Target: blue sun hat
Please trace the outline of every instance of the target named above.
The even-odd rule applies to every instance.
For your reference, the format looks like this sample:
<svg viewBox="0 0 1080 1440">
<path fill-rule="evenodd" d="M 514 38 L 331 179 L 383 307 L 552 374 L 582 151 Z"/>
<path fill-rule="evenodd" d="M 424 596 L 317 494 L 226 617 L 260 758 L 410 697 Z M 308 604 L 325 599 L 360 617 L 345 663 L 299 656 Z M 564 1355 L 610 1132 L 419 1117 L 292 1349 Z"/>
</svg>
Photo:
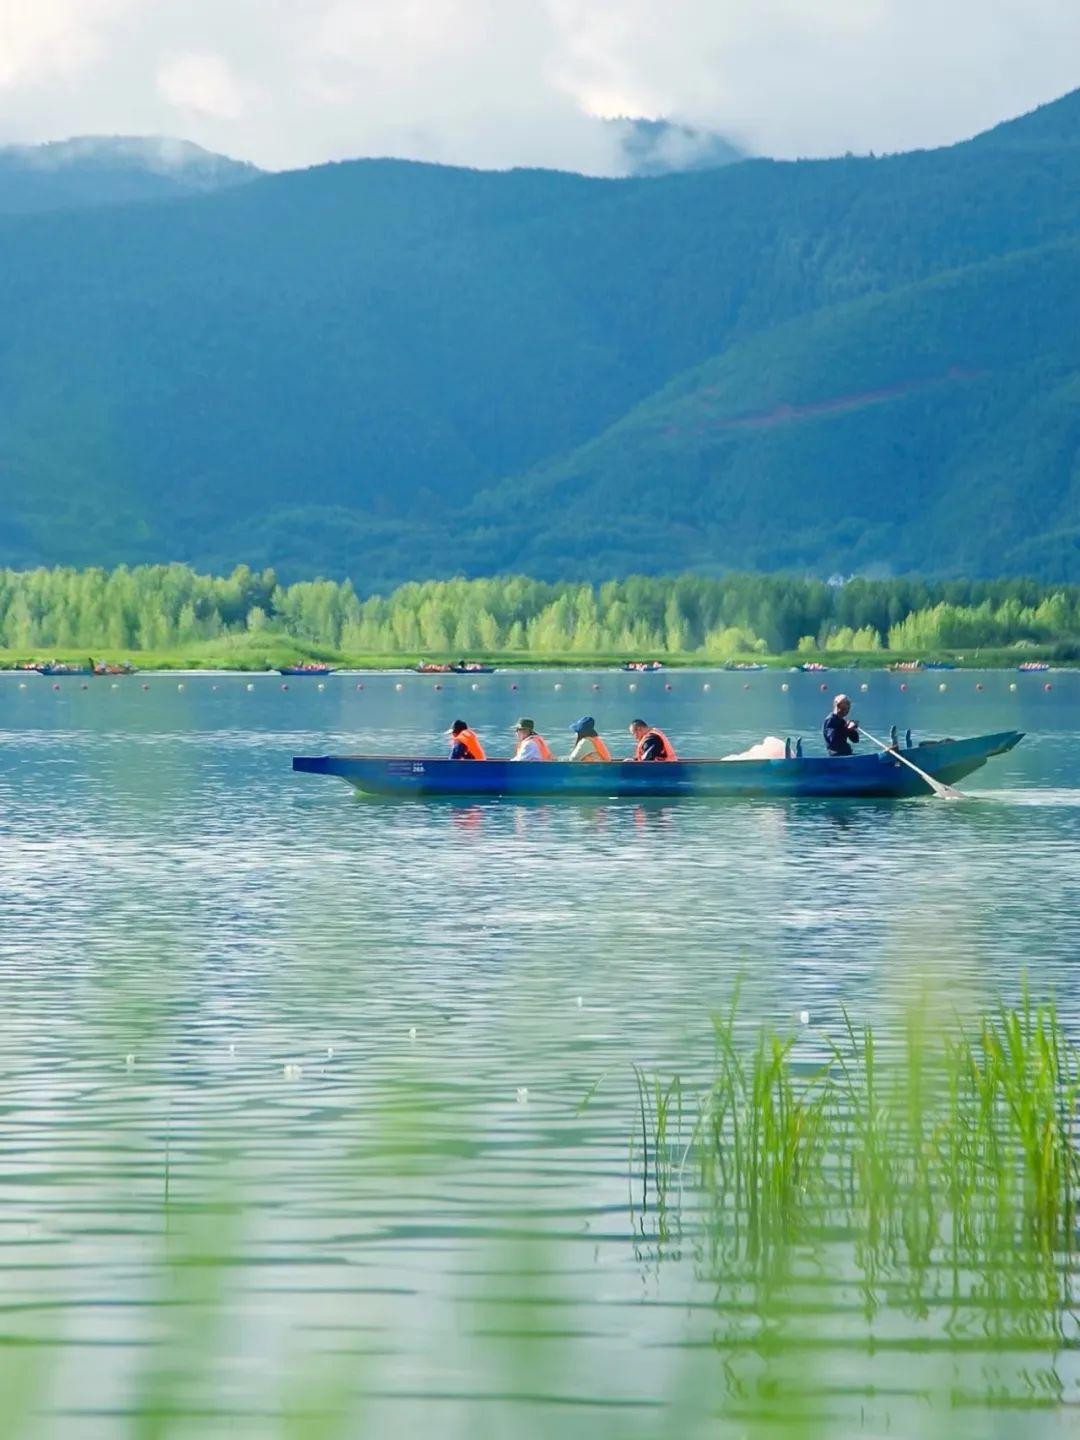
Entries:
<svg viewBox="0 0 1080 1440">
<path fill-rule="evenodd" d="M 596 734 L 595 719 L 590 716 L 585 716 L 571 724 L 568 728 L 580 737 L 594 735 Z"/>
</svg>

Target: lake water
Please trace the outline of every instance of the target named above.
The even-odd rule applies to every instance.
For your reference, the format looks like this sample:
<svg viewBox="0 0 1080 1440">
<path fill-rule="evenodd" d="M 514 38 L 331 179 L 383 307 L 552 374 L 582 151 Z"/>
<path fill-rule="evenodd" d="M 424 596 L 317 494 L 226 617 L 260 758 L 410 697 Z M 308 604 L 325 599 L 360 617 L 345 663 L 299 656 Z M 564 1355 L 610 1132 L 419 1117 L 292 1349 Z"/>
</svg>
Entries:
<svg viewBox="0 0 1080 1440">
<path fill-rule="evenodd" d="M 0 1329 L 0 1396 L 9 1435 L 629 1436 L 775 1433 L 758 1401 L 775 1381 L 752 1325 L 732 1330 L 733 1307 L 689 1237 L 671 1244 L 642 1203 L 635 1069 L 702 1080 L 712 1060 L 711 1018 L 741 987 L 740 1019 L 794 1027 L 809 1062 L 848 1013 L 894 1037 L 910 996 L 927 993 L 938 1014 L 973 1014 L 1022 992 L 1055 993 L 1066 1024 L 1080 1037 L 1080 674 L 828 675 L 875 733 L 911 726 L 917 738 L 1022 728 L 1029 738 L 965 783 L 969 802 L 502 803 L 362 801 L 340 781 L 290 773 L 293 753 L 439 753 L 448 723 L 465 717 L 495 753 L 510 753 L 514 718 L 525 712 L 564 754 L 571 719 L 592 712 L 610 743 L 636 712 L 663 726 L 684 755 L 729 753 L 771 734 L 816 740 L 828 700 L 813 675 L 530 673 L 479 677 L 335 676 L 326 681 L 191 675 L 60 682 L 0 675 Z M 1079 1394 L 1074 1337 L 1008 1343 L 900 1303 L 870 1321 L 856 1275 L 820 1272 L 784 1358 L 804 1434 L 1056 1435 Z M 940 1392 L 964 1403 L 943 1419 L 926 1398 Z"/>
</svg>

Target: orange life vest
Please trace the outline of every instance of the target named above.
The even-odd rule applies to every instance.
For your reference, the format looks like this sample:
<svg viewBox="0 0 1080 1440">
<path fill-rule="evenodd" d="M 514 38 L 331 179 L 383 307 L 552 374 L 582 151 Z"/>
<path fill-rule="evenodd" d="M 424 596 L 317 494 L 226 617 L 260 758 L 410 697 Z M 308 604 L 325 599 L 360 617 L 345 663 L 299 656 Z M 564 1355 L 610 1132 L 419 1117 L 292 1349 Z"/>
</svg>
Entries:
<svg viewBox="0 0 1080 1440">
<path fill-rule="evenodd" d="M 463 745 L 473 760 L 481 761 L 486 759 L 486 754 L 475 733 L 469 729 L 465 729 L 452 737 L 453 743 Z"/>
<path fill-rule="evenodd" d="M 599 736 L 588 736 L 593 748 L 593 752 L 582 757 L 582 763 L 610 762 L 612 758 L 607 746 Z"/>
<path fill-rule="evenodd" d="M 540 751 L 541 760 L 546 761 L 552 761 L 554 757 L 544 738 L 537 733 L 533 733 L 524 737 L 519 743 L 516 754 L 520 755 L 525 745 L 530 741 L 535 741 Z"/>
<path fill-rule="evenodd" d="M 656 727 L 650 727 L 638 742 L 635 759 L 641 762 L 646 742 L 650 736 L 658 736 L 663 743 L 665 754 L 661 757 L 663 761 L 675 761 L 677 757 L 673 747 L 664 733 Z"/>
</svg>

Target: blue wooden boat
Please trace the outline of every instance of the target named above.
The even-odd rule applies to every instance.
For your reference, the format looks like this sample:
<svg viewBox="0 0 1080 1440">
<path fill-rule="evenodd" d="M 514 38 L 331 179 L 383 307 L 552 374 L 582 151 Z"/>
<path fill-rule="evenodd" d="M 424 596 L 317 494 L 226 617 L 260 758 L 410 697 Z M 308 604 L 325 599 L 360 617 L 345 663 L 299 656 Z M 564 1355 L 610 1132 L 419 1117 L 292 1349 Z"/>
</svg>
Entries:
<svg viewBox="0 0 1080 1440">
<path fill-rule="evenodd" d="M 777 797 L 876 797 L 899 798 L 929 794 L 927 784 L 892 754 L 875 752 L 843 757 L 813 757 L 773 760 L 682 760 L 670 763 L 637 763 L 626 761 L 585 764 L 491 760 L 466 762 L 424 757 L 351 756 L 293 757 L 294 771 L 340 777 L 364 793 L 411 797 L 442 796 L 625 798 L 694 796 Z M 953 785 L 980 768 L 992 757 L 1013 749 L 1023 737 L 1020 732 L 1010 731 L 967 739 L 924 742 L 900 751 L 940 782 Z"/>
<path fill-rule="evenodd" d="M 324 665 L 310 664 L 285 667 L 279 667 L 278 673 L 286 677 L 324 677 L 336 673 L 333 667 Z"/>
</svg>

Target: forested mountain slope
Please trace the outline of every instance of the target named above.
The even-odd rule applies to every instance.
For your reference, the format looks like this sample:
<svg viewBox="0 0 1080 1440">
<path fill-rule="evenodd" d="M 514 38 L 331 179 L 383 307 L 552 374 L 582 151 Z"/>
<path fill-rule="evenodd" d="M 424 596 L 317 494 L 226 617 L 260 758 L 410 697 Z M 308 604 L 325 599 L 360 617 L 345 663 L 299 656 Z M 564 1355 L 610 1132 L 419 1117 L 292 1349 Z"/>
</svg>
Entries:
<svg viewBox="0 0 1080 1440">
<path fill-rule="evenodd" d="M 0 147 L 0 214 L 23 214 L 64 209 L 118 205 L 204 194 L 249 180 L 259 173 L 254 166 L 217 155 L 188 142 L 161 137 L 113 137 L 92 136 L 45 144 Z"/>
<path fill-rule="evenodd" d="M 545 172 L 484 173 L 394 161 L 358 162 L 269 177 L 203 197 L 135 207 L 0 219 L 0 563 L 99 563 L 174 558 L 209 567 L 273 563 L 287 576 L 348 573 L 365 589 L 417 575 L 524 568 L 543 574 L 774 567 L 991 572 L 1016 566 L 1049 576 L 1076 576 L 1080 505 L 1075 472 L 1076 250 L 1080 229 L 1080 107 L 1073 97 L 969 144 L 899 157 L 791 163 L 756 161 L 653 179 L 605 181 Z"/>
</svg>

